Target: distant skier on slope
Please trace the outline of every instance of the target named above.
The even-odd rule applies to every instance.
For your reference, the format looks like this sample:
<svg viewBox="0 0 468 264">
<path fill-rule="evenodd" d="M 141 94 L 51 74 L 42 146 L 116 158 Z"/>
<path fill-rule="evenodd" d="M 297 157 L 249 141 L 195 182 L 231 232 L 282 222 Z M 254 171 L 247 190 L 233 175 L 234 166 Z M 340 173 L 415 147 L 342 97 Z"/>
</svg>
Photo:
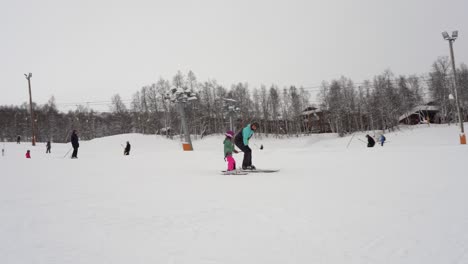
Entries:
<svg viewBox="0 0 468 264">
<path fill-rule="evenodd" d="M 46 153 L 51 153 L 51 142 L 50 141 L 51 140 L 47 141 L 46 146 Z"/>
<path fill-rule="evenodd" d="M 375 143 L 375 141 L 370 135 L 366 135 L 368 142 L 367 147 L 374 147 Z"/>
<path fill-rule="evenodd" d="M 384 135 L 382 133 L 379 139 L 379 140 L 381 144 L 381 146 L 383 146 L 385 141 L 386 141 L 386 139 Z"/>
<path fill-rule="evenodd" d="M 233 157 L 233 153 L 238 153 L 232 141 L 234 136 L 234 132 L 229 130 L 225 134 L 226 137 L 223 143 L 224 145 L 224 155 L 225 161 L 229 162 L 228 163 L 228 166 L 227 171 L 234 171 L 236 168 L 236 163 L 234 158 Z"/>
<path fill-rule="evenodd" d="M 242 129 L 235 137 L 235 144 L 240 150 L 244 152 L 242 167 L 243 170 L 255 170 L 256 168 L 252 163 L 252 151 L 250 147 L 249 146 L 249 139 L 253 136 L 254 132 L 258 129 L 259 125 L 257 122 L 252 122 L 251 124 L 247 124 L 247 126 Z"/>
<path fill-rule="evenodd" d="M 131 147 L 130 143 L 128 142 L 130 141 L 127 141 L 126 146 L 124 150 L 124 155 L 129 155 Z"/>
<path fill-rule="evenodd" d="M 77 159 L 77 155 L 79 146 L 79 141 L 78 137 L 77 132 L 76 130 L 73 130 L 71 137 L 71 143 L 73 148 L 73 152 L 71 158 L 73 159 Z"/>
<path fill-rule="evenodd" d="M 21 136 L 19 134 L 17 137 L 17 144 L 20 144 L 21 140 Z"/>
</svg>

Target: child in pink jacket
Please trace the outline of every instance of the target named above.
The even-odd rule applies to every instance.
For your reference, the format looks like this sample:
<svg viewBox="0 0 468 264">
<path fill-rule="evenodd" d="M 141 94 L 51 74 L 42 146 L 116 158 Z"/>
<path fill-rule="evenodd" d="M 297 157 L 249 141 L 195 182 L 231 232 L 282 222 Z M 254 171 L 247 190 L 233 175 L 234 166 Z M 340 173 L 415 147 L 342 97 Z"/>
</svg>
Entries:
<svg viewBox="0 0 468 264">
<path fill-rule="evenodd" d="M 232 171 L 236 169 L 236 163 L 232 155 L 234 153 L 238 153 L 237 149 L 236 151 L 232 141 L 233 135 L 234 137 L 234 132 L 232 131 L 227 131 L 225 134 L 226 137 L 223 143 L 224 143 L 224 152 L 225 160 L 227 160 L 228 164 L 227 172 L 228 171 Z"/>
</svg>

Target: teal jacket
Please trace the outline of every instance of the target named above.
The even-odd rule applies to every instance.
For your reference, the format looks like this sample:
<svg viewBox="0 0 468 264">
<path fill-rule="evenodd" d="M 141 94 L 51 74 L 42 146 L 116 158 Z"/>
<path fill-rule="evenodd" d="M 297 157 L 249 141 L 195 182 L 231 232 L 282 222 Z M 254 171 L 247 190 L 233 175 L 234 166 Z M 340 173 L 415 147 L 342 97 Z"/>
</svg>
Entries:
<svg viewBox="0 0 468 264">
<path fill-rule="evenodd" d="M 248 146 L 249 140 L 249 139 L 253 136 L 254 132 L 251 128 L 251 124 L 249 124 L 244 128 L 243 128 L 242 132 L 243 142 L 245 146 Z"/>
<path fill-rule="evenodd" d="M 232 155 L 232 154 L 234 151 L 234 145 L 232 141 L 226 138 L 224 141 L 224 157 L 227 157 L 228 155 Z"/>
</svg>

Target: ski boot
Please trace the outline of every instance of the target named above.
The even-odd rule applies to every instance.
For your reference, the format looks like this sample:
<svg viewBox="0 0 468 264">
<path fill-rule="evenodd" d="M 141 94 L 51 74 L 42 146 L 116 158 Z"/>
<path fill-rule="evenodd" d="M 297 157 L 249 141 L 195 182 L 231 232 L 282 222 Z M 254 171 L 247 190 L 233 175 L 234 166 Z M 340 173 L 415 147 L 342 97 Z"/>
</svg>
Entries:
<svg viewBox="0 0 468 264">
<path fill-rule="evenodd" d="M 256 167 L 252 165 L 251 166 L 247 166 L 241 168 L 244 170 L 256 170 Z"/>
</svg>

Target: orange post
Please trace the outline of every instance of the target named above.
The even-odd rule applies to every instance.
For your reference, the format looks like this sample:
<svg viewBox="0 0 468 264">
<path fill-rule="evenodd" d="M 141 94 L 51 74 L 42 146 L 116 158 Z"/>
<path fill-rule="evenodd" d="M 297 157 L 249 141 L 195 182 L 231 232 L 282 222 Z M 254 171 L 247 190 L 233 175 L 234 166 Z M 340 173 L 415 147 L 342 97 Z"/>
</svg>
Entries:
<svg viewBox="0 0 468 264">
<path fill-rule="evenodd" d="M 186 151 L 193 151 L 192 145 L 188 143 L 182 143 L 183 147 L 183 150 Z"/>
<path fill-rule="evenodd" d="M 461 144 L 465 145 L 466 143 L 466 137 L 464 133 L 460 134 L 460 144 Z"/>
</svg>

